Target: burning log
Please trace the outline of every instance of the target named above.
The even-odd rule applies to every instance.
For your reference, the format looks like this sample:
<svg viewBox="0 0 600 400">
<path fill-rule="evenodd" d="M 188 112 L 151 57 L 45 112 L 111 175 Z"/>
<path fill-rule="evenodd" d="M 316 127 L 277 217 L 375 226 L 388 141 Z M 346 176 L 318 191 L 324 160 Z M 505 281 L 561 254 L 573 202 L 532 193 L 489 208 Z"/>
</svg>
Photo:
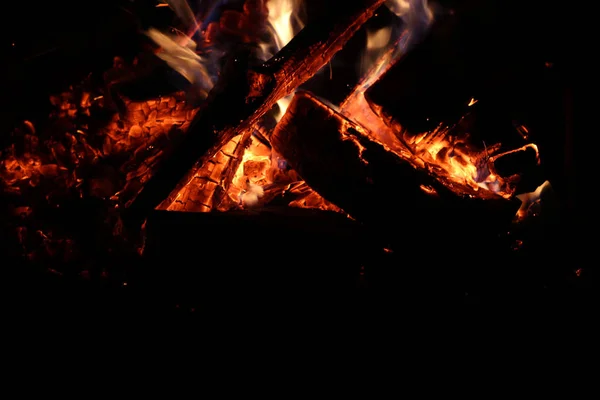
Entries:
<svg viewBox="0 0 600 400">
<path fill-rule="evenodd" d="M 230 68 L 226 68 L 221 78 L 192 122 L 185 138 L 138 194 L 134 194 L 132 198 L 120 199 L 126 203 L 130 217 L 139 223 L 149 211 L 157 207 L 162 201 L 164 205 L 171 204 L 182 186 L 188 182 L 196 164 L 201 165 L 212 156 L 225 144 L 235 136 L 251 127 L 283 97 L 289 94 L 297 87 L 308 79 L 330 60 L 383 3 L 385 0 L 365 0 L 361 2 L 351 3 L 341 9 L 336 9 L 335 14 L 324 17 L 311 23 L 270 60 L 258 67 L 250 68 L 241 58 L 233 59 Z"/>
<path fill-rule="evenodd" d="M 415 216 L 410 228 L 429 228 L 433 222 L 437 226 L 466 226 L 475 235 L 487 226 L 494 230 L 501 224 L 509 224 L 519 207 L 519 202 L 505 199 L 490 191 L 482 190 L 476 192 L 467 187 L 461 188 L 456 184 L 444 185 L 425 166 L 418 168 L 410 161 L 391 151 L 389 147 L 377 141 L 361 126 L 349 120 L 307 92 L 296 93 L 286 113 L 277 126 L 271 138 L 273 146 L 315 191 L 359 220 L 379 226 L 406 225 L 410 215 Z"/>
</svg>

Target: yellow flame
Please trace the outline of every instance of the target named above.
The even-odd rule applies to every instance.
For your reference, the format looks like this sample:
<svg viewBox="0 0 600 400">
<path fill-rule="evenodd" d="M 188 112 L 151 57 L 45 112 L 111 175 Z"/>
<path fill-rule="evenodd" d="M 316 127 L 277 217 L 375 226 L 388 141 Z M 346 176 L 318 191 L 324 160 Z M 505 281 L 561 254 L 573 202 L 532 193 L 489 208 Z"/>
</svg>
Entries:
<svg viewBox="0 0 600 400">
<path fill-rule="evenodd" d="M 390 41 L 391 35 L 391 27 L 384 27 L 377 30 L 368 32 L 367 35 L 367 50 L 380 50 L 386 47 Z"/>
<path fill-rule="evenodd" d="M 296 33 L 294 29 L 294 22 L 297 21 L 300 28 L 303 26 L 299 18 L 299 2 L 294 0 L 269 0 L 266 5 L 268 12 L 268 22 L 272 32 L 275 45 L 275 51 L 278 51 L 286 45 L 292 40 Z M 291 101 L 293 94 L 292 94 L 277 101 L 279 111 L 275 117 L 278 122 L 284 114 Z"/>
<path fill-rule="evenodd" d="M 268 16 L 268 21 L 275 33 L 275 37 L 274 37 L 276 44 L 278 50 L 285 46 L 293 38 L 294 34 L 292 23 L 292 19 L 296 7 L 294 0 L 271 0 L 267 2 Z"/>
<path fill-rule="evenodd" d="M 495 174 L 490 166 L 493 162 L 492 158 L 488 156 L 488 151 L 495 152 L 499 146 L 495 145 L 481 151 L 468 144 L 465 139 L 452 135 L 450 127 L 441 125 L 432 131 L 414 135 L 405 134 L 403 138 L 405 143 L 417 157 L 453 181 L 469 187 L 473 190 L 486 189 L 508 199 L 513 196 L 513 190 L 505 179 Z M 504 155 L 511 152 L 501 153 Z"/>
<path fill-rule="evenodd" d="M 388 0 L 386 3 L 387 7 L 401 19 L 404 23 L 404 30 L 399 41 L 394 58 L 396 59 L 400 57 L 417 41 L 427 32 L 434 19 L 434 13 L 427 0 Z"/>
<path fill-rule="evenodd" d="M 553 189 L 549 181 L 545 181 L 534 191 L 529 193 L 525 193 L 515 196 L 521 201 L 521 205 L 517 213 L 516 217 L 517 221 L 523 220 L 526 217 L 531 206 L 542 198 L 543 193 Z"/>
<path fill-rule="evenodd" d="M 293 93 L 277 101 L 277 104 L 279 108 L 279 110 L 275 116 L 276 121 L 278 122 L 282 118 L 286 111 L 293 97 Z"/>
<path fill-rule="evenodd" d="M 388 26 L 372 31 L 367 31 L 367 41 L 362 60 L 362 72 L 366 74 L 361 84 L 363 92 L 383 75 L 398 59 L 402 57 L 414 42 L 427 31 L 434 19 L 434 14 L 427 0 L 388 0 L 385 5 L 404 22 L 402 33 L 399 37 L 392 37 L 393 27 Z M 392 41 L 396 43 L 391 47 Z"/>
<path fill-rule="evenodd" d="M 398 16 L 404 19 L 409 19 L 407 18 L 423 20 L 430 22 L 433 20 L 434 16 L 432 9 L 428 6 L 428 0 L 388 0 L 386 3 L 387 7 Z"/>
<path fill-rule="evenodd" d="M 388 46 L 392 37 L 392 29 L 390 25 L 379 29 L 367 31 L 367 40 L 366 47 L 362 59 L 362 70 L 364 74 L 378 61 L 380 52 Z"/>
<path fill-rule="evenodd" d="M 172 68 L 179 73 L 186 79 L 195 86 L 203 90 L 208 91 L 212 88 L 213 83 L 204 64 L 204 60 L 195 52 L 196 47 L 196 43 L 187 37 L 184 38 L 184 43 L 180 44 L 175 37 L 169 36 L 161 32 L 154 28 L 150 28 L 146 33 L 161 49 L 156 55 L 163 60 Z"/>
</svg>

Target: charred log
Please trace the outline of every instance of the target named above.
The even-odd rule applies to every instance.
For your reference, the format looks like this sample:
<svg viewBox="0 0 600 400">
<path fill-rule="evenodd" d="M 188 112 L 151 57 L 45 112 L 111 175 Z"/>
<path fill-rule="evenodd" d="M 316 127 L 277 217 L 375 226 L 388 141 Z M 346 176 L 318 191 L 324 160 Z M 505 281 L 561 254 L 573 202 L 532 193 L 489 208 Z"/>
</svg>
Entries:
<svg viewBox="0 0 600 400">
<path fill-rule="evenodd" d="M 490 192 L 486 199 L 476 197 L 466 191 L 464 196 L 457 195 L 425 169 L 418 168 L 369 136 L 363 127 L 350 121 L 310 94 L 304 92 L 296 94 L 285 115 L 277 126 L 272 137 L 273 147 L 283 155 L 289 163 L 313 189 L 360 221 L 384 227 L 405 225 L 403 229 L 423 229 L 430 232 L 432 224 L 437 227 L 467 226 L 473 232 L 480 232 L 485 228 L 494 230 L 510 222 L 519 206 L 519 202 L 509 201 Z"/>
<path fill-rule="evenodd" d="M 171 203 L 183 184 L 189 180 L 189 176 L 196 162 L 200 165 L 214 155 L 216 151 L 236 135 L 252 126 L 283 97 L 287 95 L 317 72 L 352 36 L 372 15 L 384 0 L 366 0 L 357 4 L 353 3 L 318 21 L 314 21 L 299 33 L 294 39 L 269 61 L 259 67 L 249 68 L 243 65 L 243 60 L 234 60 L 230 72 L 226 72 L 211 92 L 205 104 L 199 111 L 191 124 L 187 134 L 183 141 L 139 193 L 128 199 L 122 199 L 127 205 L 130 217 L 139 222 L 150 211 L 166 199 L 165 203 Z"/>
</svg>

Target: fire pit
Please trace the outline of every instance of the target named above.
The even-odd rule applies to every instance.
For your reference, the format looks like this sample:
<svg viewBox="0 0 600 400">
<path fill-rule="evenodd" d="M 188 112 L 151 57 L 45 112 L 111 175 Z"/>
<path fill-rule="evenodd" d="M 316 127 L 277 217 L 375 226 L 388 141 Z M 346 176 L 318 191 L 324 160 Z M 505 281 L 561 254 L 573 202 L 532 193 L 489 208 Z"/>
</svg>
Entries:
<svg viewBox="0 0 600 400">
<path fill-rule="evenodd" d="M 122 3 L 112 26 L 102 28 L 106 35 L 120 35 L 127 44 L 102 49 L 103 64 L 80 64 L 62 74 L 74 80 L 47 95 L 42 88 L 30 96 L 49 98 L 49 112 L 25 109 L 11 115 L 15 125 L 4 137 L 0 163 L 3 216 L 3 250 L 14 264 L 10 269 L 81 285 L 107 286 L 158 306 L 192 309 L 211 298 L 280 299 L 304 298 L 307 293 L 382 293 L 402 299 L 414 297 L 476 299 L 576 285 L 589 273 L 580 264 L 553 268 L 544 263 L 549 250 L 569 252 L 564 223 L 573 189 L 568 187 L 572 149 L 563 145 L 570 142 L 568 85 L 560 55 L 547 49 L 554 36 L 530 34 L 527 10 L 514 17 L 510 2 L 393 1 L 323 2 L 284 0 L 188 3 L 184 1 Z M 501 38 L 493 34 L 508 22 L 513 28 Z M 31 65 L 42 55 L 14 61 Z"/>
</svg>

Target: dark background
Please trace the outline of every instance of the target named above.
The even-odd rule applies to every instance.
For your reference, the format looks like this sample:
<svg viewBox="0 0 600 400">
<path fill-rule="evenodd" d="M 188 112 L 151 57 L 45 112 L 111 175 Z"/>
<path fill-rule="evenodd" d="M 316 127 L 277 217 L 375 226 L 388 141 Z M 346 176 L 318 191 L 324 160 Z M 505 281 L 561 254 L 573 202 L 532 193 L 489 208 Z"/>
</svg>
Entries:
<svg viewBox="0 0 600 400">
<path fill-rule="evenodd" d="M 92 72 L 101 72 L 109 68 L 115 55 L 131 56 L 137 52 L 140 41 L 138 30 L 150 21 L 169 22 L 169 17 L 146 2 L 109 0 L 84 2 L 68 1 L 39 3 L 17 2 L 6 23 L 2 24 L 0 50 L 2 55 L 0 97 L 0 127 L 2 134 L 9 132 L 13 123 L 24 118 L 35 119 L 47 115 L 49 94 L 61 90 Z M 519 295 L 512 297 L 497 290 L 492 294 L 473 301 L 467 299 L 466 304 L 504 306 L 510 304 L 517 310 L 523 304 L 535 304 L 545 309 L 565 307 L 580 307 L 586 303 L 591 289 L 592 266 L 586 260 L 591 244 L 583 223 L 585 217 L 578 201 L 578 164 L 582 146 L 580 136 L 584 128 L 580 118 L 580 82 L 572 77 L 578 59 L 570 44 L 577 42 L 577 37 L 564 22 L 552 22 L 558 13 L 542 14 L 544 22 L 541 26 L 557 24 L 562 34 L 549 36 L 543 46 L 555 49 L 553 62 L 561 68 L 556 81 L 564 103 L 556 106 L 555 112 L 562 113 L 563 126 L 555 131 L 565 133 L 553 139 L 564 152 L 558 152 L 551 169 L 560 182 L 563 209 L 559 229 L 566 233 L 559 241 L 540 242 L 539 253 L 529 259 L 540 264 L 536 271 L 553 264 L 562 264 L 562 271 L 572 271 L 578 267 L 585 267 L 587 281 L 583 285 L 571 276 L 554 291 L 548 292 L 543 282 L 520 289 Z M 116 314 L 136 315 L 145 313 L 151 317 L 159 311 L 165 315 L 190 315 L 194 313 L 193 307 L 176 308 L 168 302 L 148 306 L 151 293 L 138 297 L 123 293 L 122 288 L 107 288 L 102 285 L 83 285 L 53 276 L 42 279 L 34 273 L 24 272 L 11 282 L 5 281 L 7 286 L 22 293 L 13 300 L 14 305 L 27 303 L 28 307 L 12 307 L 15 314 L 34 311 L 35 318 L 57 312 L 67 315 L 101 315 L 109 319 Z M 381 301 L 368 302 L 359 296 L 345 306 L 345 310 L 356 310 L 368 304 L 374 304 L 381 309 Z M 465 293 L 459 289 L 449 293 L 453 300 L 448 304 L 457 305 L 465 303 Z M 435 299 L 424 296 L 420 304 L 432 303 L 430 310 L 440 306 L 440 298 Z M 337 71 L 352 80 L 354 67 Z M 407 304 L 414 304 L 414 299 L 401 299 Z M 570 20 L 566 12 L 563 21 Z M 559 252 L 554 246 L 564 247 Z M 355 41 L 364 40 L 359 35 Z M 531 30 L 536 32 L 535 23 Z"/>
</svg>

